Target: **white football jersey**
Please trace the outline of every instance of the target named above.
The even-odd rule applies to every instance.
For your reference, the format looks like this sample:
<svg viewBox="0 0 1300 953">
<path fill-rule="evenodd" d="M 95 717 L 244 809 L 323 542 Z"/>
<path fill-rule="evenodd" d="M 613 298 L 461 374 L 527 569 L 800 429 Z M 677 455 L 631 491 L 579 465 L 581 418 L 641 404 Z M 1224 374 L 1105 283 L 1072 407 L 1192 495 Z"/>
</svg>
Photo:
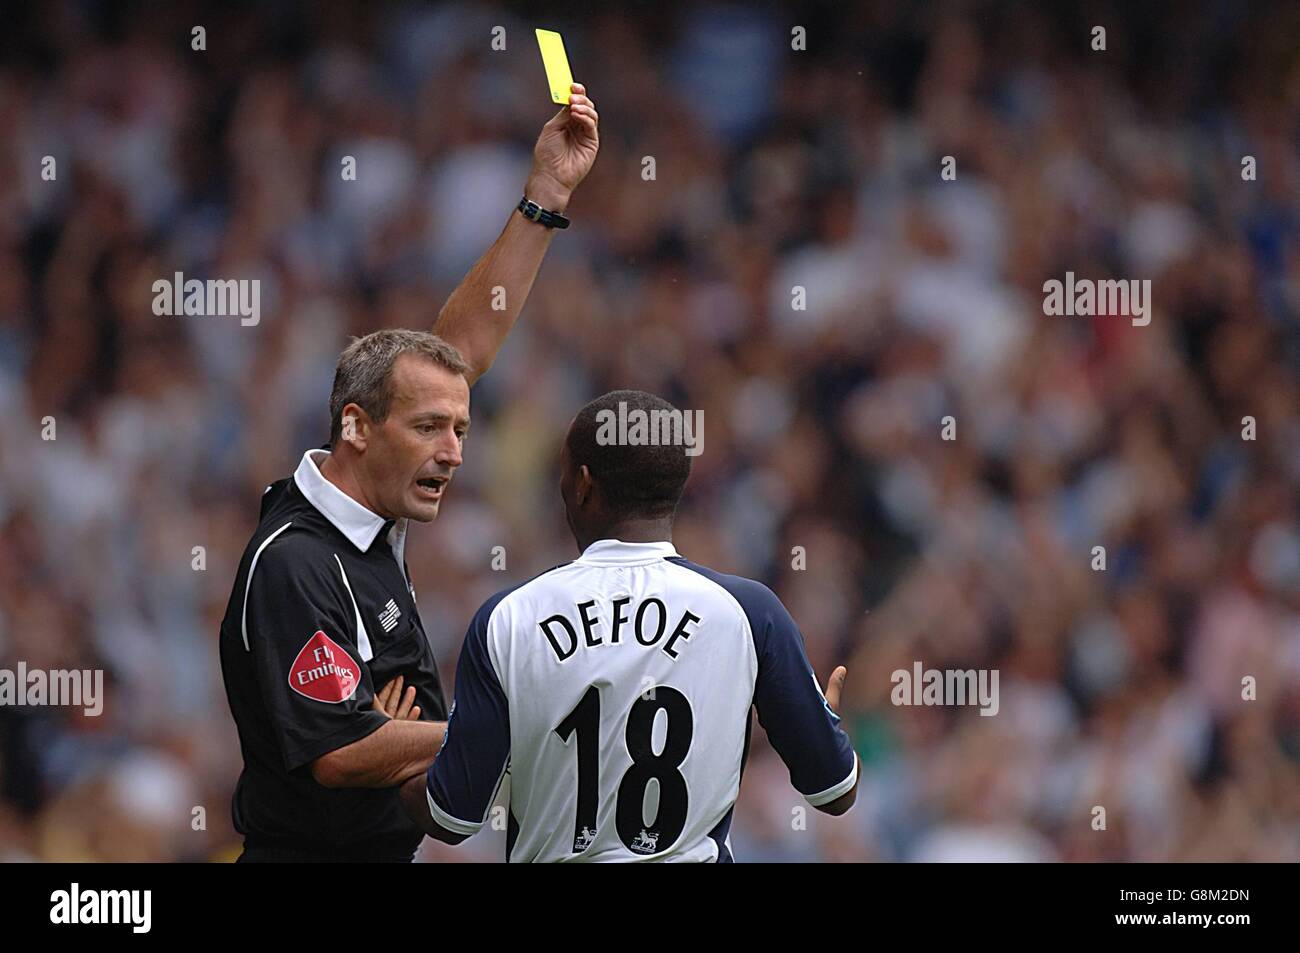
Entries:
<svg viewBox="0 0 1300 953">
<path fill-rule="evenodd" d="M 449 831 L 469 835 L 481 828 L 503 776 L 510 775 L 509 861 L 732 861 L 728 832 L 748 748 L 751 705 L 790 771 L 792 784 L 814 805 L 826 804 L 850 790 L 858 778 L 856 758 L 808 663 L 801 635 L 786 609 L 768 588 L 752 580 L 717 573 L 681 558 L 669 542 L 637 543 L 603 540 L 590 545 L 580 558 L 488 599 L 469 626 L 457 671 L 455 697 L 444 744 L 428 774 L 428 802 L 433 819 Z"/>
</svg>

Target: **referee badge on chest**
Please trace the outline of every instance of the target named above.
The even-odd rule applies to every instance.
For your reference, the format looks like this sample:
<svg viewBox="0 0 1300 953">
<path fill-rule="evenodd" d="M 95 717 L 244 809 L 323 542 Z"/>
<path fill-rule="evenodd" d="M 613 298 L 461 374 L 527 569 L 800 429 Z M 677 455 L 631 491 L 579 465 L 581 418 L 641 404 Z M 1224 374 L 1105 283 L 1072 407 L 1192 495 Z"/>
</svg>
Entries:
<svg viewBox="0 0 1300 953">
<path fill-rule="evenodd" d="M 401 612 L 394 599 L 389 599 L 383 610 L 379 614 L 378 618 L 382 627 L 385 632 L 391 632 L 396 626 L 401 615 Z"/>
<path fill-rule="evenodd" d="M 290 687 L 299 694 L 317 701 L 329 703 L 339 703 L 351 698 L 360 682 L 359 666 L 346 650 L 321 630 L 317 630 L 299 652 L 290 669 L 288 679 Z"/>
</svg>

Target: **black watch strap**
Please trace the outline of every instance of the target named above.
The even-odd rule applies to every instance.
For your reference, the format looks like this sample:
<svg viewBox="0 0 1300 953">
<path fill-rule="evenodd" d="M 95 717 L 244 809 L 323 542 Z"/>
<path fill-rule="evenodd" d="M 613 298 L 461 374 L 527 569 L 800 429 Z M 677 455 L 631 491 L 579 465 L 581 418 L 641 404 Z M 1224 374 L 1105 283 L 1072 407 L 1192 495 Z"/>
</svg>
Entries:
<svg viewBox="0 0 1300 953">
<path fill-rule="evenodd" d="M 569 226 L 570 220 L 559 213 L 543 208 L 536 203 L 523 196 L 516 209 L 527 218 L 549 228 L 556 228 L 563 229 Z"/>
</svg>

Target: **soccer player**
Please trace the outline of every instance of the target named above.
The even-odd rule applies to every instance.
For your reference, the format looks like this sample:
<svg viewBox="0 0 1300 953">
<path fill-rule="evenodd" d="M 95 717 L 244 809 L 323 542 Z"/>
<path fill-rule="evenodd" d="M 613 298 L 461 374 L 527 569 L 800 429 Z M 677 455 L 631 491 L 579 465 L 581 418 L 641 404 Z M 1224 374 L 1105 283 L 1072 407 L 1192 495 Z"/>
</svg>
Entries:
<svg viewBox="0 0 1300 953">
<path fill-rule="evenodd" d="M 409 861 L 423 836 L 399 806 L 396 786 L 409 777 L 422 778 L 442 740 L 446 713 L 437 667 L 421 625 L 404 553 L 409 520 L 432 521 L 458 465 L 469 421 L 469 387 L 491 364 L 527 296 L 571 193 L 590 168 L 598 148 L 596 110 L 577 83 L 569 102 L 542 128 L 523 199 L 499 238 L 448 300 L 430 332 L 384 329 L 354 341 L 340 356 L 329 404 L 331 430 L 328 448 L 307 450 L 294 474 L 271 485 L 263 495 L 259 523 L 241 559 L 220 634 L 221 668 L 245 763 L 232 804 L 235 828 L 246 836 L 241 861 Z M 495 312 L 488 307 L 496 287 L 505 288 L 507 309 Z"/>
<path fill-rule="evenodd" d="M 562 450 L 560 491 L 580 557 L 493 597 L 476 612 L 463 644 L 445 741 L 426 778 L 413 778 L 401 787 L 402 805 L 429 836 L 455 845 L 481 828 L 504 775 L 510 775 L 507 857 L 509 861 L 733 861 L 728 834 L 749 743 L 751 705 L 789 771 L 792 784 L 815 808 L 838 816 L 855 801 L 859 762 L 834 710 L 846 671 L 837 667 L 824 697 L 807 660 L 800 631 L 779 599 L 759 582 L 712 571 L 678 555 L 671 541 L 674 513 L 691 468 L 682 446 L 609 443 L 601 427 L 606 415 L 676 413 L 668 402 L 641 391 L 614 391 L 585 406 L 572 422 Z"/>
</svg>

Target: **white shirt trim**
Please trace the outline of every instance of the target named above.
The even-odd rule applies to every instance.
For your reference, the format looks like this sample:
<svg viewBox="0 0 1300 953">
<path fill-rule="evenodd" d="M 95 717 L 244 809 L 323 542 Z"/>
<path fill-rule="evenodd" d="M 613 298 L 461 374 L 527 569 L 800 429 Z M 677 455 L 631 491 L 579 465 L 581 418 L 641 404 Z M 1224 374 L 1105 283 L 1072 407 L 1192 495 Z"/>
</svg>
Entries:
<svg viewBox="0 0 1300 953">
<path fill-rule="evenodd" d="M 251 583 L 258 559 L 265 548 L 279 535 L 292 525 L 290 521 L 271 534 L 260 544 L 251 561 L 245 588 L 245 592 L 241 617 L 241 630 L 246 651 L 250 650 L 247 628 L 247 604 Z"/>
<path fill-rule="evenodd" d="M 844 780 L 821 792 L 804 796 L 811 806 L 817 807 L 827 804 L 848 792 L 858 780 L 859 761 L 855 752 L 853 768 Z"/>
<path fill-rule="evenodd" d="M 449 815 L 438 806 L 431 793 L 426 786 L 426 797 L 432 818 L 441 827 L 453 833 L 469 836 L 478 832 L 483 826 L 484 822 L 474 823 L 460 820 Z"/>
<path fill-rule="evenodd" d="M 335 552 L 334 557 L 340 571 L 344 585 L 353 604 L 356 628 L 356 635 L 355 639 L 362 661 L 368 662 L 372 660 L 374 655 L 363 620 L 339 556 Z"/>
</svg>

